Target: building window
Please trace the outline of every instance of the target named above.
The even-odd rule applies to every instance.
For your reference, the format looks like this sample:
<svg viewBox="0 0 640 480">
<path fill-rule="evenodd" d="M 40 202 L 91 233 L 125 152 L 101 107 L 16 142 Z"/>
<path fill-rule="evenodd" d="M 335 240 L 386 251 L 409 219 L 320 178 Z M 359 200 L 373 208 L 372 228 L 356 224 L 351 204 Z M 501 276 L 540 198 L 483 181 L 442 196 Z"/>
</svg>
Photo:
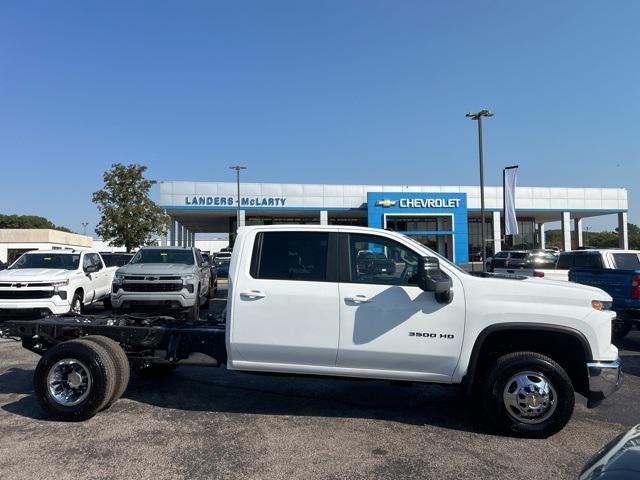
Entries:
<svg viewBox="0 0 640 480">
<path fill-rule="evenodd" d="M 468 218 L 468 237 L 469 259 L 471 261 L 480 261 L 482 255 L 481 226 L 482 226 L 480 218 Z M 489 216 L 485 216 L 485 234 L 487 251 L 487 255 L 489 256 L 494 254 L 493 234 L 493 224 L 492 220 Z"/>
<path fill-rule="evenodd" d="M 390 216 L 386 216 L 386 228 L 389 230 L 401 232 L 427 232 L 452 231 L 452 216 Z"/>
</svg>

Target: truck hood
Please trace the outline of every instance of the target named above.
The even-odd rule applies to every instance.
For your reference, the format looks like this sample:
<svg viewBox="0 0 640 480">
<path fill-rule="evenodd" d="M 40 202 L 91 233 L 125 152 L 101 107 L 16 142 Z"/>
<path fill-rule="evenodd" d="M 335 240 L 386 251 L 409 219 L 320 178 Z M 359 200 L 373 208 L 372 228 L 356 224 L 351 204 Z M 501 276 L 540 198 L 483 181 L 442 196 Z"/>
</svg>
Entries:
<svg viewBox="0 0 640 480">
<path fill-rule="evenodd" d="M 196 269 L 194 265 L 174 264 L 146 263 L 141 263 L 137 264 L 129 264 L 119 268 L 117 271 L 118 274 L 133 275 L 185 275 L 194 273 Z"/>
<path fill-rule="evenodd" d="M 580 304 L 584 301 L 598 300 L 605 301 L 612 301 L 611 296 L 601 289 L 594 287 L 571 282 L 530 278 L 523 279 L 497 278 L 486 278 L 474 277 L 474 284 L 482 290 L 487 298 L 492 298 L 497 301 L 509 299 L 521 299 L 536 302 L 547 302 L 566 305 L 575 304 Z"/>
<path fill-rule="evenodd" d="M 0 271 L 0 282 L 12 282 L 45 281 L 56 281 L 63 280 L 70 277 L 78 272 L 74 270 L 52 269 L 41 268 L 39 269 L 16 269 Z"/>
</svg>

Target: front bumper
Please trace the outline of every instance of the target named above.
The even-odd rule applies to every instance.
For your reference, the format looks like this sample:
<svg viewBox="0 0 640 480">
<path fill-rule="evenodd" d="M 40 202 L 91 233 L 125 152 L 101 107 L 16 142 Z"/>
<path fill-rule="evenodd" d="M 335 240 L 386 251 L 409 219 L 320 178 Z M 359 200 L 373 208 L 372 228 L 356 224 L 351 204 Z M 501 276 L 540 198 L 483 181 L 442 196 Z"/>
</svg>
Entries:
<svg viewBox="0 0 640 480">
<path fill-rule="evenodd" d="M 593 408 L 597 406 L 606 398 L 620 388 L 623 380 L 623 376 L 620 358 L 613 361 L 591 362 L 586 364 L 588 373 L 589 390 L 587 408 Z"/>
<path fill-rule="evenodd" d="M 43 311 L 48 311 L 55 315 L 59 315 L 69 313 L 70 309 L 70 301 L 61 299 L 59 296 L 55 295 L 50 298 L 42 299 L 4 299 L 0 300 L 0 311 L 34 311 L 38 310 Z"/>
<path fill-rule="evenodd" d="M 148 307 L 185 308 L 191 308 L 198 300 L 196 293 L 188 293 L 185 289 L 181 292 L 125 292 L 119 289 L 118 293 L 111 293 L 111 302 L 114 307 L 119 308 Z"/>
</svg>

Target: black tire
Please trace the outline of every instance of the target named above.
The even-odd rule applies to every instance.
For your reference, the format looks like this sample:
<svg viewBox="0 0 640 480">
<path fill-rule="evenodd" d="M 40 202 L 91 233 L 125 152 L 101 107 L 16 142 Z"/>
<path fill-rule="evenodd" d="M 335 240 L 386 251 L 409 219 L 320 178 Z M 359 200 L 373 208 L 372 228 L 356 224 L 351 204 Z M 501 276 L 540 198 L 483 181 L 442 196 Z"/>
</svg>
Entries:
<svg viewBox="0 0 640 480">
<path fill-rule="evenodd" d="M 136 374 L 143 378 L 158 379 L 165 378 L 171 375 L 178 365 L 172 364 L 151 364 L 146 366 L 138 367 L 134 370 Z"/>
<path fill-rule="evenodd" d="M 545 438 L 558 432 L 568 423 L 574 410 L 575 396 L 572 382 L 563 368 L 550 358 L 535 352 L 515 352 L 500 357 L 489 372 L 482 386 L 484 408 L 491 422 L 501 430 L 515 436 L 527 438 Z M 533 415 L 533 408 L 540 408 L 539 418 L 524 418 L 516 407 L 507 407 L 504 397 L 516 399 L 519 406 L 525 409 L 527 397 L 514 395 L 519 390 L 514 388 L 517 384 L 512 379 L 517 376 L 525 379 L 525 383 L 546 381 L 551 387 L 551 392 L 547 397 L 538 395 L 533 391 L 531 401 L 536 405 L 530 410 Z M 544 406 L 548 405 L 545 413 Z"/>
<path fill-rule="evenodd" d="M 616 321 L 612 321 L 612 340 L 616 341 L 620 341 L 629 334 L 632 329 L 632 324 Z"/>
<path fill-rule="evenodd" d="M 110 354 L 101 346 L 95 343 L 78 340 L 71 340 L 59 344 L 47 350 L 38 363 L 34 373 L 34 386 L 36 398 L 43 408 L 54 418 L 66 421 L 81 421 L 92 417 L 106 406 L 113 395 L 115 384 L 116 370 Z M 66 405 L 55 399 L 49 387 L 48 380 L 49 373 L 53 370 L 57 363 L 66 359 L 81 363 L 88 371 L 87 378 L 92 379 L 86 390 L 86 394 L 76 405 Z"/>
<path fill-rule="evenodd" d="M 121 346 L 115 341 L 107 337 L 99 335 L 91 335 L 80 338 L 83 341 L 87 341 L 96 343 L 106 350 L 110 354 L 115 366 L 115 381 L 114 392 L 111 398 L 105 407 L 109 407 L 119 399 L 127 388 L 130 378 L 130 366 L 128 358 Z"/>
<path fill-rule="evenodd" d="M 82 297 L 79 292 L 75 292 L 72 298 L 70 305 L 70 309 L 69 313 L 82 314 L 82 313 L 84 309 L 83 301 Z M 78 304 L 78 311 L 74 312 L 74 309 L 76 304 Z"/>
<path fill-rule="evenodd" d="M 186 312 L 186 320 L 189 321 L 197 321 L 199 320 L 200 308 L 200 297 L 198 297 L 195 302 L 193 306 Z"/>
</svg>

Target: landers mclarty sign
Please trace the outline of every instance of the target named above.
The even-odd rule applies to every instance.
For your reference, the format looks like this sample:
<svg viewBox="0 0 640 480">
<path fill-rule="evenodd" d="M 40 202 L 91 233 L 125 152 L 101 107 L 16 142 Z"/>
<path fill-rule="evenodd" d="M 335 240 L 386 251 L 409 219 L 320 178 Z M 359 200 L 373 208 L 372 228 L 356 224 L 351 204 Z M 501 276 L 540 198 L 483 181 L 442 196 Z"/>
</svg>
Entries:
<svg viewBox="0 0 640 480">
<path fill-rule="evenodd" d="M 230 196 L 187 196 L 185 199 L 185 205 L 190 206 L 204 206 L 227 207 L 236 206 L 235 198 Z M 286 198 L 284 197 L 240 197 L 240 205 L 244 207 L 281 207 L 285 206 Z"/>
</svg>

